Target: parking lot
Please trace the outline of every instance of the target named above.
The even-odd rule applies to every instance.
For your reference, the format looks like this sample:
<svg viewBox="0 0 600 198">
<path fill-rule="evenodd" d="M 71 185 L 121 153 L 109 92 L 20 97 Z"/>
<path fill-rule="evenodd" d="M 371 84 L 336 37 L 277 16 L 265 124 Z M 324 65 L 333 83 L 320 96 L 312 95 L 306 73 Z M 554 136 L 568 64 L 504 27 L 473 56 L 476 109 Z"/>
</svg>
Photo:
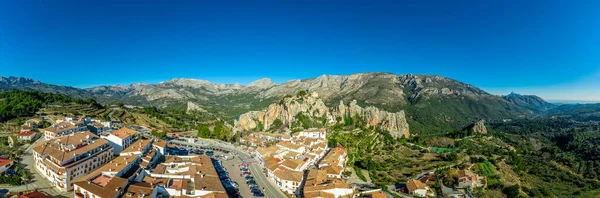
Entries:
<svg viewBox="0 0 600 198">
<path fill-rule="evenodd" d="M 205 155 L 209 156 L 213 159 L 213 163 L 218 173 L 222 183 L 230 197 L 265 197 L 263 187 L 259 186 L 254 179 L 253 176 L 248 167 L 242 165 L 243 162 L 233 153 L 229 153 L 229 151 L 216 148 L 212 148 L 207 146 L 191 146 L 183 144 L 176 144 L 171 144 L 176 148 L 169 151 L 169 155 Z"/>
</svg>

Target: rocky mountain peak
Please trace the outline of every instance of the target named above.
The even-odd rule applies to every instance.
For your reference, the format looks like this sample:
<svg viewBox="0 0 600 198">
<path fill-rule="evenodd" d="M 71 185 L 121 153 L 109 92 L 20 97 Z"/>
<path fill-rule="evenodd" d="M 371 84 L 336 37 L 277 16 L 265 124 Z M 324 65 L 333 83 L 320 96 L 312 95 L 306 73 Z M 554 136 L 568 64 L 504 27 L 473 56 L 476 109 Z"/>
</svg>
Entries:
<svg viewBox="0 0 600 198">
<path fill-rule="evenodd" d="M 271 79 L 267 78 L 264 78 L 257 80 L 247 85 L 247 87 L 256 87 L 262 89 L 264 89 L 272 87 L 273 86 L 277 84 L 273 82 L 272 83 Z"/>
<path fill-rule="evenodd" d="M 212 83 L 206 80 L 193 79 L 189 78 L 175 78 L 168 81 L 160 83 L 160 84 L 169 85 L 177 85 L 187 87 L 199 88 L 205 86 L 212 84 Z"/>
<path fill-rule="evenodd" d="M 39 81 L 34 81 L 34 80 L 30 78 L 20 77 L 8 76 L 10 77 L 4 77 L 0 76 L 0 84 L 5 85 L 18 85 L 40 83 Z"/>
</svg>

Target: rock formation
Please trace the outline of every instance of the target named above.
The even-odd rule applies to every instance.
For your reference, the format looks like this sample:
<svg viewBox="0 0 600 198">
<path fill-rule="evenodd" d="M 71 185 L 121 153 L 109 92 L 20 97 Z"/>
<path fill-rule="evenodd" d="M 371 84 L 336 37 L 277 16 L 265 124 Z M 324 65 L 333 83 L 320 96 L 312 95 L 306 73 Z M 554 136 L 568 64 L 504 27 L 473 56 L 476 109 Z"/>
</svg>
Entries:
<svg viewBox="0 0 600 198">
<path fill-rule="evenodd" d="M 256 130 L 265 130 L 270 129 L 272 125 L 277 119 L 281 120 L 284 126 L 290 126 L 297 119 L 296 116 L 300 113 L 314 119 L 320 118 L 321 119 L 325 118 L 331 123 L 339 120 L 343 123 L 344 116 L 353 116 L 357 115 L 365 123 L 367 127 L 373 126 L 379 130 L 388 131 L 394 138 L 398 138 L 402 136 L 409 137 L 409 128 L 405 116 L 404 111 L 393 113 L 382 110 L 371 106 L 364 108 L 358 105 L 356 101 L 352 101 L 349 105 L 345 105 L 341 101 L 339 106 L 335 108 L 331 111 L 318 96 L 314 91 L 310 96 L 298 98 L 285 98 L 279 103 L 272 104 L 262 111 L 253 111 L 243 114 L 235 121 L 234 132 Z M 262 125 L 262 128 L 258 129 L 256 128 Z"/>
<path fill-rule="evenodd" d="M 345 116 L 352 117 L 356 115 L 365 122 L 367 128 L 368 127 L 373 126 L 380 130 L 387 131 L 395 138 L 399 138 L 403 136 L 407 138 L 410 136 L 408 123 L 407 123 L 404 111 L 401 111 L 393 113 L 382 110 L 372 106 L 369 106 L 365 108 L 361 107 L 357 104 L 356 100 L 353 100 L 348 106 L 344 105 L 343 101 L 341 101 L 334 114 L 335 117 L 340 118 L 342 123 Z"/>
<path fill-rule="evenodd" d="M 484 120 L 480 120 L 473 124 L 471 131 L 473 134 L 487 134 L 487 130 L 485 126 Z"/>
</svg>

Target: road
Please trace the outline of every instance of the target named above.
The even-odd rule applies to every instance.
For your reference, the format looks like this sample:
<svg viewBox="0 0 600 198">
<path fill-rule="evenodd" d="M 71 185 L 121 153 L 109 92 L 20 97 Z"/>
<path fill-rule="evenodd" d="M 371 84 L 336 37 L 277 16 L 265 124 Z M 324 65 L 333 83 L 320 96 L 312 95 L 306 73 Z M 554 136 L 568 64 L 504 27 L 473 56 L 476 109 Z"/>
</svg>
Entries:
<svg viewBox="0 0 600 198">
<path fill-rule="evenodd" d="M 271 198 L 275 198 L 288 197 L 281 191 L 280 191 L 278 186 L 268 180 L 265 175 L 263 171 L 263 167 L 257 163 L 253 163 L 248 166 L 259 186 L 265 188 L 264 193 L 266 197 Z M 171 142 L 181 144 L 194 146 L 209 147 L 218 148 L 230 151 L 231 152 L 235 152 L 239 155 L 236 157 L 248 158 L 252 158 L 248 152 L 235 148 L 233 145 L 229 144 L 220 143 L 215 141 L 210 141 L 202 140 L 201 139 L 202 143 L 190 143 L 177 140 L 172 140 L 168 142 Z"/>
</svg>

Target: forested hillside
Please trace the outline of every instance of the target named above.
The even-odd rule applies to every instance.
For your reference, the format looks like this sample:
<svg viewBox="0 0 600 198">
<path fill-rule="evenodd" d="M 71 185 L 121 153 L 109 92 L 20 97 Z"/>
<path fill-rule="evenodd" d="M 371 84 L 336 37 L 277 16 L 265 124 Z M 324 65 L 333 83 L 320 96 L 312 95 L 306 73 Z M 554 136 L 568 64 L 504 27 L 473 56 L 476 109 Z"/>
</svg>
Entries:
<svg viewBox="0 0 600 198">
<path fill-rule="evenodd" d="M 0 123 L 10 119 L 22 116 L 29 116 L 35 113 L 37 110 L 45 105 L 59 103 L 63 104 L 67 103 L 84 104 L 98 107 L 102 106 L 92 99 L 86 99 L 72 98 L 68 96 L 59 94 L 47 93 L 35 91 L 13 90 L 12 91 L 0 93 Z"/>
</svg>

